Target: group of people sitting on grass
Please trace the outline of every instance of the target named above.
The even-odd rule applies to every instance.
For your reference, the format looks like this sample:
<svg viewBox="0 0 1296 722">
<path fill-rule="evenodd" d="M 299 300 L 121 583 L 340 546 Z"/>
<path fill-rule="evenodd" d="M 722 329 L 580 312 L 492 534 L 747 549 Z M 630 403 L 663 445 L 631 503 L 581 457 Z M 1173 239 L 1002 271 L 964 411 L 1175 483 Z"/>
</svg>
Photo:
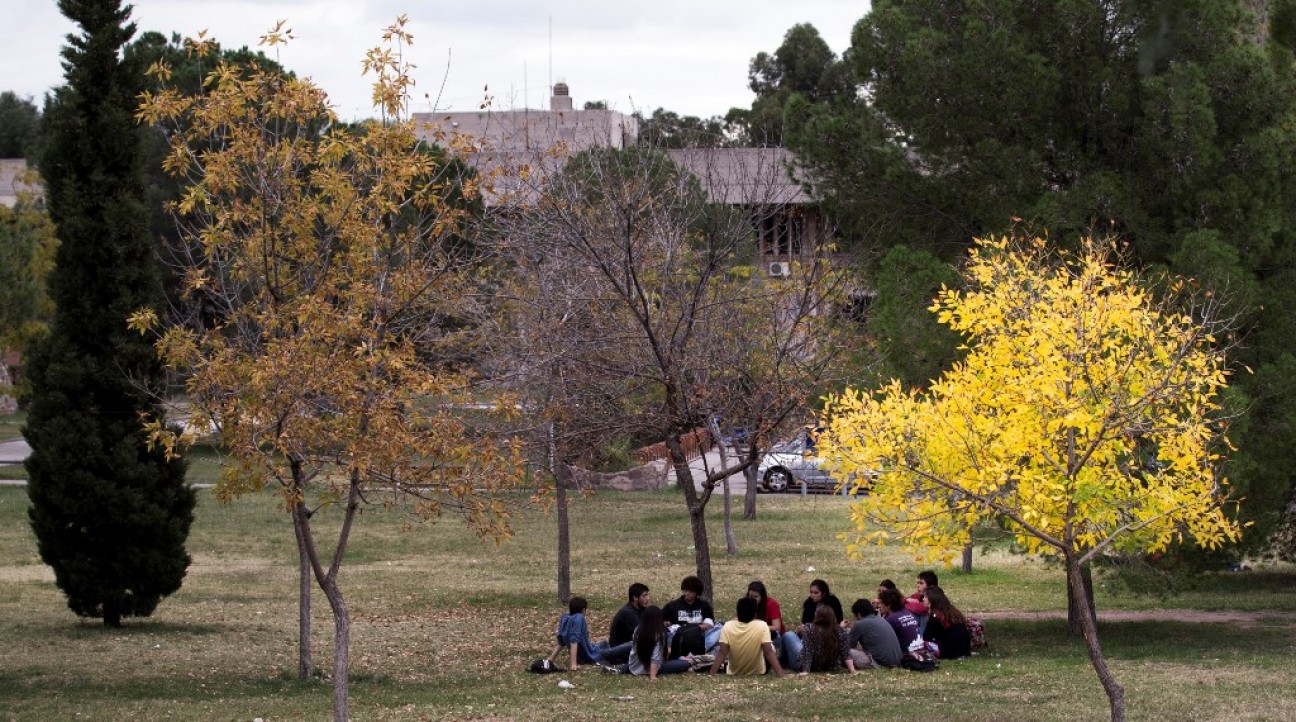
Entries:
<svg viewBox="0 0 1296 722">
<path fill-rule="evenodd" d="M 916 591 L 906 599 L 891 580 L 882 581 L 873 600 L 859 598 L 851 607 L 852 620 L 845 619 L 842 604 L 822 578 L 812 581 L 802 608 L 800 624 L 794 631 L 785 627 L 780 606 L 761 581 L 752 581 L 735 606 L 735 619 L 718 625 L 712 606 L 703 596 L 704 586 L 696 575 L 683 578 L 680 596 L 660 608 L 651 604 L 651 590 L 640 582 L 629 586 L 627 603 L 614 615 L 607 639 L 593 643 L 585 614 L 588 605 L 583 597 L 573 597 L 557 626 L 557 643 L 549 659 L 553 660 L 566 651 L 571 670 L 594 664 L 609 671 L 646 676 L 708 670 L 712 673 L 784 675 L 784 669 L 806 673 L 911 666 L 934 659 L 954 659 L 972 654 L 972 633 L 967 618 L 949 601 L 932 570 L 919 573 Z"/>
</svg>

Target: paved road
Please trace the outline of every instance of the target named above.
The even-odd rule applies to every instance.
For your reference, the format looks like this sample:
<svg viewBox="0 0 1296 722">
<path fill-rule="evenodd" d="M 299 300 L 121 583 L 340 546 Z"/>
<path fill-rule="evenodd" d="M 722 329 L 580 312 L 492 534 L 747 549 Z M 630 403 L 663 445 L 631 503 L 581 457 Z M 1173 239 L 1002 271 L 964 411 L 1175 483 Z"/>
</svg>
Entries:
<svg viewBox="0 0 1296 722">
<path fill-rule="evenodd" d="M 0 442 L 0 464 L 17 464 L 22 463 L 31 452 L 30 447 L 25 440 L 21 439 Z"/>
</svg>

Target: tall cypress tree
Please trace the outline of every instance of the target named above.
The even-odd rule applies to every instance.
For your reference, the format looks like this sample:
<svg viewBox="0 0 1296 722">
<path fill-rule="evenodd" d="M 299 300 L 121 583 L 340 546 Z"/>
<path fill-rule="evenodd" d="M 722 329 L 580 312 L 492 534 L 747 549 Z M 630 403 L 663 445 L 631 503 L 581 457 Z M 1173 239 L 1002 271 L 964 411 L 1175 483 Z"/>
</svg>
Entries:
<svg viewBox="0 0 1296 722">
<path fill-rule="evenodd" d="M 102 617 L 106 626 L 119 626 L 124 616 L 148 616 L 163 597 L 179 588 L 189 562 L 184 546 L 193 517 L 195 494 L 184 484 L 185 464 L 146 447 L 140 414 L 158 412 L 153 393 L 162 379 L 161 368 L 148 341 L 126 329 L 127 315 L 162 298 L 157 261 L 147 229 L 133 109 L 142 69 L 124 62 L 121 50 L 135 30 L 119 0 L 59 0 L 60 11 L 80 26 L 81 35 L 69 35 L 63 54 L 66 80 L 44 117 L 48 141 L 39 163 L 60 245 L 48 287 L 57 307 L 49 336 L 38 346 L 29 363 L 33 397 L 24 433 L 33 450 L 28 460 L 30 517 L 42 559 L 52 567 L 70 608 L 81 617 Z"/>
</svg>

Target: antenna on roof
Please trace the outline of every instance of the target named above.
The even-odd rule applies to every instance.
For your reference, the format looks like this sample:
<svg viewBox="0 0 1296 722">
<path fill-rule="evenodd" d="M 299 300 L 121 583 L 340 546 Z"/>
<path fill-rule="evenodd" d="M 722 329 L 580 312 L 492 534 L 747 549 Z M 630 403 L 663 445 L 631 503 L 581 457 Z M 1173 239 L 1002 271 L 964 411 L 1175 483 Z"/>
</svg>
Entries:
<svg viewBox="0 0 1296 722">
<path fill-rule="evenodd" d="M 547 87 L 551 90 L 553 86 L 552 73 L 552 58 L 553 36 L 553 30 L 552 15 L 550 15 L 548 19 L 549 23 L 549 39 L 548 72 Z"/>
</svg>

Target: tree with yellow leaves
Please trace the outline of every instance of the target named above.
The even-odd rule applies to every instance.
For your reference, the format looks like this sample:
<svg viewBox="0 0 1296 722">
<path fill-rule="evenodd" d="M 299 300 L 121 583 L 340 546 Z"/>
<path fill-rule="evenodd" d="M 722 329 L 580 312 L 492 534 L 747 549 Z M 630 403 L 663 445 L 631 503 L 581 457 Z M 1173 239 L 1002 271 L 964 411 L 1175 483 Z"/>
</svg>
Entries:
<svg viewBox="0 0 1296 722">
<path fill-rule="evenodd" d="M 276 484 L 292 519 L 301 555 L 303 620 L 308 620 L 309 580 L 313 578 L 326 596 L 335 620 L 334 718 L 347 719 L 349 615 L 338 577 L 357 512 L 365 503 L 384 503 L 422 521 L 456 509 L 478 534 L 500 540 L 510 535 L 508 495 L 521 480 L 517 448 L 466 425 L 461 410 L 468 379 L 446 360 L 474 311 L 468 300 L 476 271 L 470 247 L 461 240 L 468 218 L 459 195 L 472 196 L 472 181 L 451 172 L 456 166 L 422 145 L 404 116 L 410 79 L 399 49 L 411 42 L 402 16 L 384 35 L 387 45 L 368 52 L 364 71 L 376 74 L 374 101 L 384 120 L 357 128 L 338 127 L 322 90 L 270 70 L 218 64 L 198 97 L 171 88 L 145 94 L 138 116 L 168 133 L 172 145 L 166 168 L 188 186 L 173 210 L 187 244 L 178 254 L 193 312 L 184 322 L 163 327 L 156 348 L 166 363 L 186 376 L 194 414 L 214 423 L 233 462 L 216 490 L 222 500 Z M 311 517 L 327 505 L 340 508 L 341 527 L 331 549 L 321 549 Z M 174 451 L 184 440 L 154 424 L 153 439 Z M 141 332 L 162 326 L 151 312 L 141 311 L 131 322 Z M 262 39 L 271 46 L 288 40 L 282 24 Z M 301 645 L 309 651 L 309 627 L 303 621 Z M 205 53 L 210 43 L 191 42 L 191 52 Z M 152 72 L 165 81 L 168 68 L 158 65 Z"/>
<path fill-rule="evenodd" d="M 1062 558 L 1075 604 L 1088 610 L 1092 595 L 1081 582 L 1082 570 L 1098 556 L 1115 551 L 1155 552 L 1187 539 L 1211 549 L 1238 539 L 1239 527 L 1224 510 L 1226 482 L 1218 472 L 1221 450 L 1227 448 L 1219 396 L 1228 379 L 1223 348 L 1228 325 L 1213 297 L 1193 297 L 1187 284 L 1172 281 L 1161 295 L 1133 271 L 1120 267 L 1115 251 L 1092 239 L 1075 252 L 1052 247 L 1045 239 L 978 239 L 965 269 L 968 291 L 943 290 L 932 307 L 939 320 L 967 339 L 967 357 L 921 392 L 894 383 L 874 394 L 849 390 L 829 402 L 830 431 L 820 439 L 825 458 L 837 459 L 839 474 L 881 471 L 852 509 L 857 532 L 853 552 L 865 543 L 897 538 L 927 560 L 951 560 L 970 540 L 970 529 L 989 519 L 1004 524 L 1027 550 Z M 1080 614 L 1089 656 L 1108 696 L 1112 720 L 1124 720 L 1123 689 L 1105 665 L 1093 616 Z"/>
</svg>

